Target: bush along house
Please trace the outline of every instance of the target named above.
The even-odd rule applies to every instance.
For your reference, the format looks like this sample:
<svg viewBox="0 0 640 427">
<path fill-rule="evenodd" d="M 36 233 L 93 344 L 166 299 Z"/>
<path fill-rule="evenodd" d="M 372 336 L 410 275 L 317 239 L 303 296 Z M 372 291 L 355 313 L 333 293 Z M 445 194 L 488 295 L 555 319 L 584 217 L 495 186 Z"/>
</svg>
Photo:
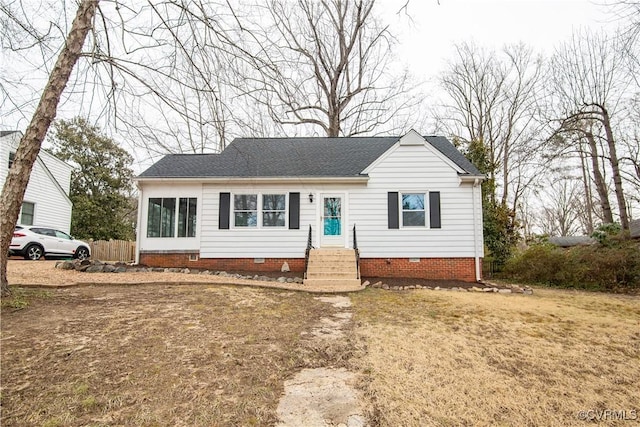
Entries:
<svg viewBox="0 0 640 427">
<path fill-rule="evenodd" d="M 359 283 L 360 277 L 399 277 L 480 281 L 483 252 L 482 213 L 480 184 L 484 177 L 445 137 L 423 136 L 413 130 L 400 137 L 296 138 L 243 138 L 234 140 L 219 154 L 168 154 L 136 178 L 139 193 L 137 262 L 156 267 L 183 267 L 216 270 L 258 272 L 279 271 L 286 261 L 291 271 L 304 273 L 305 281 L 329 285 L 335 281 Z"/>
</svg>

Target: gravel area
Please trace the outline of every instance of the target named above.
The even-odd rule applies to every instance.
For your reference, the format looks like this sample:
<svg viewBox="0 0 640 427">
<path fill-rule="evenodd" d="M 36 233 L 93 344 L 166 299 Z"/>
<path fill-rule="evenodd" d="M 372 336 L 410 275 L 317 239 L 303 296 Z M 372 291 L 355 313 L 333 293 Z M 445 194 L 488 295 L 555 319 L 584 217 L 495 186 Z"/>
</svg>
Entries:
<svg viewBox="0 0 640 427">
<path fill-rule="evenodd" d="M 341 286 L 337 287 L 313 286 L 291 283 L 285 283 L 209 275 L 161 272 L 92 273 L 80 272 L 73 270 L 63 270 L 55 268 L 57 261 L 42 260 L 38 261 L 30 261 L 13 259 L 8 262 L 8 280 L 10 285 L 19 286 L 57 287 L 104 284 L 115 285 L 157 284 L 230 284 L 305 291 L 310 292 L 348 292 L 362 290 L 364 287 Z"/>
</svg>

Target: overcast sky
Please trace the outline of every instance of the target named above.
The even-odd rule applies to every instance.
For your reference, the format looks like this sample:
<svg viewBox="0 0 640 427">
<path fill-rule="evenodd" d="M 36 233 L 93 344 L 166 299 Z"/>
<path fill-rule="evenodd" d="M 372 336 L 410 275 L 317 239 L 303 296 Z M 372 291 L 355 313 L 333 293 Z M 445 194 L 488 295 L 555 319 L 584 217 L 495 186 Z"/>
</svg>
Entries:
<svg viewBox="0 0 640 427">
<path fill-rule="evenodd" d="M 500 49 L 503 45 L 523 42 L 541 53 L 551 54 L 556 44 L 569 38 L 575 29 L 584 28 L 612 30 L 619 24 L 603 5 L 607 0 L 492 0 L 435 0 L 411 0 L 406 12 L 396 13 L 405 0 L 379 0 L 385 13 L 384 19 L 390 24 L 399 41 L 396 51 L 399 59 L 407 64 L 417 77 L 427 79 L 436 76 L 452 55 L 454 42 L 473 41 L 479 46 Z"/>
</svg>

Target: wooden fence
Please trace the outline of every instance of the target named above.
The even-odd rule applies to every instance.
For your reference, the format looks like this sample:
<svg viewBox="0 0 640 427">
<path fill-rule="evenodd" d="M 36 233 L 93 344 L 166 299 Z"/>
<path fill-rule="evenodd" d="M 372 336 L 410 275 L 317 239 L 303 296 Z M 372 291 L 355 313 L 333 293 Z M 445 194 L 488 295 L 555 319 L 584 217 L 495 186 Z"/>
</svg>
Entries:
<svg viewBox="0 0 640 427">
<path fill-rule="evenodd" d="M 100 240 L 98 241 L 90 241 L 91 257 L 93 259 L 104 261 L 111 261 L 132 262 L 135 258 L 135 253 L 136 241 L 110 240 L 108 241 Z"/>
</svg>

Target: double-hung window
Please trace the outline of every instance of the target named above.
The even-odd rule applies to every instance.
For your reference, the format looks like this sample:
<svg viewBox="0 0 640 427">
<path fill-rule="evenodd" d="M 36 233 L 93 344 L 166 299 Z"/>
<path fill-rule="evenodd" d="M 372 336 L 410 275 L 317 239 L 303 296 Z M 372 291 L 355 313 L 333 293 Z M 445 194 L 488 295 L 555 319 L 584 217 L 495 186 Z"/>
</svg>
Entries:
<svg viewBox="0 0 640 427">
<path fill-rule="evenodd" d="M 282 194 L 262 194 L 262 223 L 263 227 L 285 227 L 286 205 L 286 195 Z"/>
<path fill-rule="evenodd" d="M 258 198 L 256 194 L 236 194 L 234 197 L 234 227 L 257 227 L 258 215 Z"/>
<path fill-rule="evenodd" d="M 286 223 L 286 194 L 235 194 L 233 197 L 233 210 L 234 226 L 239 228 L 250 227 L 285 227 Z"/>
<path fill-rule="evenodd" d="M 402 193 L 402 227 L 416 227 L 420 226 L 423 227 L 426 225 L 425 218 L 425 193 Z"/>
<path fill-rule="evenodd" d="M 21 210 L 20 223 L 24 225 L 33 225 L 34 219 L 34 215 L 35 207 L 34 203 L 28 202 L 23 202 Z"/>
</svg>

